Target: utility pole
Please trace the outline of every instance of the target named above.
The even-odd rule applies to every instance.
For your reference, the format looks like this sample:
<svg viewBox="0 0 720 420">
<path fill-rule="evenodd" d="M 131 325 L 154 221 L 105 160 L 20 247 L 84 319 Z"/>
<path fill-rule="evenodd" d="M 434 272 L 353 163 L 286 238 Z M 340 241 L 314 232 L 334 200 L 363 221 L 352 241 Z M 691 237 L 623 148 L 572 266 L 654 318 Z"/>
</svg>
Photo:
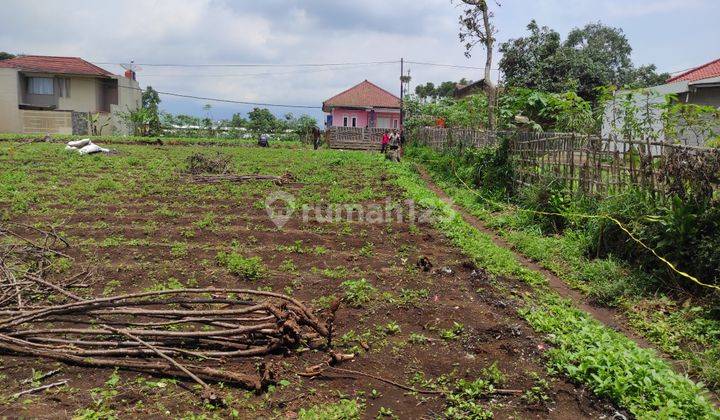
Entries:
<svg viewBox="0 0 720 420">
<path fill-rule="evenodd" d="M 400 90 L 400 127 L 403 128 L 404 114 L 403 104 L 404 100 L 404 58 L 401 58 L 400 63 L 400 85 L 401 83 Z"/>
</svg>

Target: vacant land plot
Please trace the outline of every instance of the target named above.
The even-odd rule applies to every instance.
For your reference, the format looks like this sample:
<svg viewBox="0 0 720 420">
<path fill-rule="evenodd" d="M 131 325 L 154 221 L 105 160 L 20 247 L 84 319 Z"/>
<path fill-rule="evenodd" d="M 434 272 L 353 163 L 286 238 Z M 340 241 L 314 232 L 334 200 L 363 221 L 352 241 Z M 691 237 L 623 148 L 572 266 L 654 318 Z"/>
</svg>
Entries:
<svg viewBox="0 0 720 420">
<path fill-rule="evenodd" d="M 615 414 L 616 408 L 560 375 L 548 376 L 544 354 L 546 345 L 516 312 L 527 285 L 490 275 L 475 265 L 425 220 L 415 223 L 369 220 L 300 220 L 302 204 L 320 205 L 323 209 L 339 204 L 379 205 L 410 216 L 402 204 L 405 197 L 392 180 L 393 173 L 378 155 L 323 151 L 240 148 L 215 148 L 120 145 L 118 155 L 82 157 L 66 153 L 59 144 L 0 144 L 0 206 L 5 226 L 26 239 L 39 240 L 37 229 L 53 229 L 70 244 L 46 272 L 46 280 L 61 283 L 80 278 L 71 289 L 79 298 L 96 298 L 135 292 L 195 288 L 249 289 L 279 292 L 303 301 L 321 319 L 326 319 L 336 297 L 342 299 L 334 324 L 333 350 L 342 357 L 355 356 L 317 374 L 312 367 L 325 364 L 329 351 L 308 342 L 261 357 L 203 359 L 189 354 L 176 357 L 182 363 L 201 362 L 210 367 L 238 373 L 255 373 L 262 362 L 274 362 L 276 376 L 269 387 L 257 392 L 229 384 L 212 384 L 224 404 L 204 404 L 199 387 L 190 380 L 123 370 L 91 368 L 4 352 L 0 357 L 0 416 L 83 417 L 173 416 L 344 418 L 384 416 L 410 418 L 448 416 L 590 418 Z M 237 174 L 292 175 L 282 187 L 271 181 L 196 183 L 185 174 L 187 158 L 197 152 L 229 158 L 228 172 Z M 267 215 L 265 198 L 280 190 L 293 195 L 297 211 L 280 230 Z M 65 380 L 68 384 L 15 398 L 15 393 Z M 168 331 L 203 330 L 201 325 L 168 325 Z M 59 297 L 52 293 L 33 304 L 43 307 Z M 5 244 L 21 239 L 4 237 Z M 70 319 L 62 327 L 74 327 Z"/>
</svg>

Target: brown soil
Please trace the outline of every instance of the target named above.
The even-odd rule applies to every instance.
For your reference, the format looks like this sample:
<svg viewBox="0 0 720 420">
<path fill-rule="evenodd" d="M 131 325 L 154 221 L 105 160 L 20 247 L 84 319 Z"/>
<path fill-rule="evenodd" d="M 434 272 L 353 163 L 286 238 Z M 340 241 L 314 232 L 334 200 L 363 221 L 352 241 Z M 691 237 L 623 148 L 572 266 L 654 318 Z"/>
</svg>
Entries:
<svg viewBox="0 0 720 420">
<path fill-rule="evenodd" d="M 422 178 L 433 192 L 442 200 L 462 215 L 463 219 L 477 229 L 488 235 L 496 245 L 513 251 L 518 261 L 528 269 L 541 273 L 548 281 L 548 285 L 560 295 L 573 301 L 579 309 L 590 314 L 598 321 L 611 328 L 621 332 L 636 342 L 639 346 L 647 348 L 654 347 L 646 340 L 637 334 L 629 327 L 625 325 L 624 317 L 619 311 L 607 307 L 595 305 L 591 302 L 579 291 L 570 287 L 567 283 L 551 271 L 541 266 L 535 261 L 516 251 L 514 245 L 497 235 L 496 231 L 486 226 L 483 222 L 460 206 L 454 203 L 451 197 L 432 181 L 431 177 L 424 168 L 418 166 Z"/>
<path fill-rule="evenodd" d="M 563 377 L 547 376 L 543 353 L 548 347 L 517 314 L 516 297 L 526 289 L 521 283 L 501 278 L 495 280 L 511 293 L 501 296 L 484 271 L 477 269 L 437 231 L 429 226 L 419 226 L 419 233 L 406 224 L 381 225 L 355 222 L 347 224 L 303 224 L 295 218 L 279 232 L 264 213 L 248 200 L 244 206 L 205 198 L 169 197 L 147 198 L 197 209 L 176 218 L 154 215 L 140 202 L 96 206 L 92 212 L 99 215 L 73 214 L 62 229 L 76 244 L 68 252 L 77 260 L 70 271 L 55 276 L 70 276 L 91 265 L 95 269 L 87 295 L 139 291 L 174 278 L 203 287 L 271 287 L 275 291 L 287 290 L 306 303 L 323 296 L 344 293 L 340 284 L 346 279 L 367 278 L 381 293 L 388 292 L 397 297 L 402 289 L 427 290 L 429 296 L 401 306 L 380 295 L 359 309 L 342 305 L 336 323 L 338 337 L 353 330 L 359 334 L 369 330 L 372 337 L 367 344 L 354 361 L 344 363 L 339 367 L 360 371 L 404 384 L 422 385 L 410 380 L 414 377 L 476 380 L 482 369 L 495 362 L 506 378 L 504 388 L 525 391 L 534 387 L 533 371 L 549 381 L 551 402 L 545 405 L 528 404 L 520 395 L 499 395 L 480 401 L 500 418 L 550 418 L 567 419 L 594 418 L 615 413 L 617 408 Z M 156 386 L 157 378 L 122 370 L 116 396 L 104 397 L 96 390 L 104 387 L 113 370 L 91 369 L 5 354 L 0 356 L 0 377 L 2 381 L 0 417 L 69 418 L 83 409 L 111 408 L 120 417 L 179 417 L 189 413 L 228 416 L 235 410 L 240 417 L 293 417 L 301 408 L 337 400 L 340 395 L 366 399 L 365 417 L 374 419 L 382 406 L 402 418 L 432 418 L 442 416 L 445 400 L 435 395 L 411 395 L 397 387 L 365 377 L 333 372 L 312 379 L 294 374 L 326 359 L 325 352 L 310 351 L 267 357 L 282 366 L 281 378 L 291 383 L 260 396 L 227 387 L 222 391 L 233 399 L 228 408 L 213 410 L 203 407 L 191 382 Z M 261 255 L 270 272 L 266 279 L 250 283 L 235 277 L 214 262 L 218 250 L 228 250 L 234 240 L 248 255 Z M 69 388 L 58 388 L 15 400 L 6 399 L 10 394 L 33 387 L 24 381 L 32 377 L 33 370 L 45 372 L 60 368 L 60 372 L 42 384 L 67 378 Z M 329 251 L 323 254 L 279 252 L 276 247 L 292 245 L 298 240 L 306 247 L 324 246 Z M 222 221 L 213 228 L 200 229 L 193 224 L 203 213 L 211 211 Z M 222 368 L 240 371 L 252 370 L 258 359 L 225 361 Z M 439 330 L 451 328 L 454 322 L 464 325 L 464 333 L 456 340 L 442 340 Z M 343 278 L 327 278 L 320 269 L 344 267 L 350 272 Z M 376 332 L 377 327 L 396 321 L 402 331 L 385 336 Z M 51 215 L 21 217 L 24 223 L 58 222 Z M 187 255 L 173 255 L 170 245 L 181 240 L 189 245 Z M 424 255 L 435 267 L 427 273 L 415 268 L 415 262 Z M 410 333 L 423 334 L 431 340 L 424 345 L 408 342 Z M 124 243 L 105 246 L 97 245 L 110 236 L 123 236 Z M 593 307 L 582 307 L 602 319 L 615 319 Z M 368 243 L 373 243 L 372 253 L 363 255 L 358 250 Z M 130 239 L 146 239 L 150 245 L 128 245 Z M 292 272 L 282 271 L 288 259 L 296 268 Z M 144 230 L 143 224 L 155 221 L 155 230 Z M 101 219 L 108 227 L 90 227 Z M 182 231 L 195 231 L 195 237 L 184 237 Z M 94 238 L 95 242 L 79 246 L 78 242 Z M 126 211 L 120 216 L 115 215 L 118 207 Z M 137 378 L 152 380 L 151 386 Z M 483 226 L 468 216 L 477 227 Z"/>
</svg>

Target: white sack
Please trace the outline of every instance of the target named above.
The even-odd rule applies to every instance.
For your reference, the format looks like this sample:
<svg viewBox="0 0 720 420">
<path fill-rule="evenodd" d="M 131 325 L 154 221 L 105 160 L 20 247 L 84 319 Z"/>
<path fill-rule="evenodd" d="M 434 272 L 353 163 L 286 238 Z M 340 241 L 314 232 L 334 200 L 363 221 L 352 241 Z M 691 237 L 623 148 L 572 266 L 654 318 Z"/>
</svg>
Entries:
<svg viewBox="0 0 720 420">
<path fill-rule="evenodd" d="M 75 141 L 71 141 L 67 143 L 68 146 L 76 148 L 81 148 L 93 143 L 91 141 L 89 138 L 85 138 L 87 139 L 83 139 Z"/>
<path fill-rule="evenodd" d="M 92 154 L 101 152 L 105 153 L 109 153 L 110 151 L 109 149 L 105 149 L 92 143 L 91 143 L 79 149 L 79 154 L 84 155 L 88 154 Z"/>
</svg>

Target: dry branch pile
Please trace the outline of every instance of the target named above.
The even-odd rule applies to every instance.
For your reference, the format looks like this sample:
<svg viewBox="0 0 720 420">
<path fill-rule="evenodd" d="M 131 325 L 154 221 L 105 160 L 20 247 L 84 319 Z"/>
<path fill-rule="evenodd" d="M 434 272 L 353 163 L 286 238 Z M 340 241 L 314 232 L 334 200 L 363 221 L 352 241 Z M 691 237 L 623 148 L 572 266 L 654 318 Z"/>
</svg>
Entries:
<svg viewBox="0 0 720 420">
<path fill-rule="evenodd" d="M 215 157 L 197 153 L 188 157 L 185 173 L 189 175 L 187 179 L 191 182 L 200 183 L 239 182 L 270 180 L 279 185 L 285 185 L 293 182 L 297 179 L 292 174 L 286 173 L 280 176 L 253 174 L 240 175 L 229 173 L 230 159 L 218 153 Z"/>
<path fill-rule="evenodd" d="M 64 289 L 81 286 L 82 277 L 83 273 L 66 280 L 62 286 L 57 286 L 44 280 L 48 271 L 53 269 L 59 258 L 73 259 L 61 251 L 70 246 L 53 228 L 45 230 L 22 224 L 0 225 L 0 309 L 11 304 L 20 309 L 38 300 L 46 300 L 48 290 L 57 287 Z M 37 238 L 28 239 L 31 235 Z"/>
<path fill-rule="evenodd" d="M 195 175 L 200 174 L 223 174 L 227 172 L 229 168 L 230 161 L 229 157 L 224 156 L 218 152 L 214 157 L 199 153 L 195 153 L 187 158 L 187 173 Z"/>
<path fill-rule="evenodd" d="M 40 245 L 7 228 L 1 228 L 0 235 L 3 239 L 3 257 L 0 285 L 3 301 L 0 307 L 0 351 L 21 355 L 45 358 L 82 366 L 108 368 L 121 368 L 155 374 L 190 378 L 204 387 L 206 400 L 216 399 L 206 381 L 234 384 L 258 391 L 275 382 L 277 373 L 269 363 L 244 373 L 223 369 L 222 365 L 233 359 L 288 352 L 301 346 L 321 347 L 330 344 L 331 322 L 322 322 L 302 303 L 291 297 L 276 293 L 244 289 L 192 289 L 151 291 L 99 298 L 83 298 L 69 290 L 72 284 L 59 285 L 43 279 L 43 267 L 51 258 L 47 253 L 65 255 L 46 244 L 65 243 L 57 234 L 42 231 L 45 241 Z"/>
</svg>

